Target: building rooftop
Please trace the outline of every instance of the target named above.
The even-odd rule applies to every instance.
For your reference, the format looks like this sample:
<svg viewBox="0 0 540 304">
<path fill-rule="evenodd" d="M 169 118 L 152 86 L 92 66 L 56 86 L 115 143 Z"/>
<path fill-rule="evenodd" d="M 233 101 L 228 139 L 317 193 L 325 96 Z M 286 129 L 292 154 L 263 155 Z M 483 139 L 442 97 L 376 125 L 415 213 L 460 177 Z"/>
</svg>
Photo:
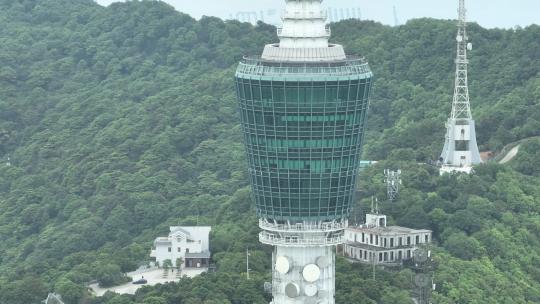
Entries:
<svg viewBox="0 0 540 304">
<path fill-rule="evenodd" d="M 155 239 L 154 243 L 157 244 L 171 244 L 171 240 L 167 237 L 159 237 Z"/>
<path fill-rule="evenodd" d="M 384 226 L 386 227 L 377 226 L 379 227 L 361 225 L 363 226 L 354 226 L 347 228 L 354 230 L 364 232 L 368 232 L 381 234 L 385 235 L 402 234 L 428 233 L 432 231 L 424 229 L 414 229 L 405 227 L 397 226 Z"/>
</svg>

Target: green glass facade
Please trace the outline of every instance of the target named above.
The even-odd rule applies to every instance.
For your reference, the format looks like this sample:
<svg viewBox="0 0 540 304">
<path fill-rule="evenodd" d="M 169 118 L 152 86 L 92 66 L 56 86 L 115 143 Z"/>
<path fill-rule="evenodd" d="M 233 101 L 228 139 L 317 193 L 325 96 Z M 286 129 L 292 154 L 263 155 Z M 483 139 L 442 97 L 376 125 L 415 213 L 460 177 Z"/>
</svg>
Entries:
<svg viewBox="0 0 540 304">
<path fill-rule="evenodd" d="M 367 117 L 372 80 L 372 74 L 367 63 L 360 59 L 339 61 L 330 63 L 277 63 L 254 59 L 245 59 L 238 68 L 235 80 L 245 144 L 249 166 L 249 174 L 258 214 L 262 218 L 278 220 L 334 220 L 348 216 L 353 198 L 359 168 L 362 143 Z"/>
</svg>

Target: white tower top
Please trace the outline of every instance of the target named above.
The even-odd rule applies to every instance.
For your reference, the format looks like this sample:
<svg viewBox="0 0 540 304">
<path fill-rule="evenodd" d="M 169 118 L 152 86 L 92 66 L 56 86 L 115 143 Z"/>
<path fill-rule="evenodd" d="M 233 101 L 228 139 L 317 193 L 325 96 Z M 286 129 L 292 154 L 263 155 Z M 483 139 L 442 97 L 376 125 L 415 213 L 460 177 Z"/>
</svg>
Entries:
<svg viewBox="0 0 540 304">
<path fill-rule="evenodd" d="M 271 44 L 266 46 L 262 56 L 264 60 L 306 62 L 310 62 L 340 60 L 346 59 L 342 45 L 330 44 L 329 40 L 331 33 L 330 29 L 326 26 L 327 15 L 326 11 L 321 7 L 322 0 L 286 0 L 286 7 L 282 16 L 283 24 L 282 28 L 278 28 L 277 33 L 280 40 L 279 44 Z"/>
<path fill-rule="evenodd" d="M 280 47 L 291 48 L 323 48 L 328 47 L 328 40 L 330 36 L 330 31 L 326 26 L 327 13 L 321 7 L 322 0 L 286 0 L 286 8 L 282 17 L 283 23 L 283 27 L 277 32 L 280 39 Z"/>
</svg>

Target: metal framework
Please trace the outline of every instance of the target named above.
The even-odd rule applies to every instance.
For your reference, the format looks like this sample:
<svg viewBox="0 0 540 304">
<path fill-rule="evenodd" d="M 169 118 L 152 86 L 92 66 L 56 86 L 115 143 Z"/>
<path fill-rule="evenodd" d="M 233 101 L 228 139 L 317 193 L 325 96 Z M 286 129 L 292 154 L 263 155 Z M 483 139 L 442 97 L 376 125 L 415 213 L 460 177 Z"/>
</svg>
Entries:
<svg viewBox="0 0 540 304">
<path fill-rule="evenodd" d="M 54 293 L 49 293 L 47 299 L 43 301 L 42 302 L 42 303 L 47 304 L 64 304 L 64 303 L 61 298 L 62 297 Z"/>
<path fill-rule="evenodd" d="M 468 81 L 468 74 L 467 70 L 469 62 L 467 58 L 467 50 L 472 48 L 472 44 L 468 43 L 468 39 L 466 27 L 466 15 L 465 0 L 459 0 L 459 10 L 458 33 L 456 38 L 457 42 L 456 72 L 455 79 L 455 85 L 452 108 L 451 119 L 472 119 L 469 96 Z"/>
<path fill-rule="evenodd" d="M 384 172 L 385 176 L 385 180 L 387 187 L 387 195 L 388 199 L 392 202 L 397 198 L 402 181 L 401 180 L 401 170 L 394 171 L 387 168 Z"/>
<path fill-rule="evenodd" d="M 266 45 L 261 57 L 247 57 L 240 63 L 235 76 L 235 81 L 249 170 L 250 181 L 261 228 L 259 239 L 261 243 L 274 246 L 272 283 L 265 288 L 272 291 L 273 304 L 334 304 L 335 284 L 335 246 L 341 244 L 354 197 L 367 118 L 373 75 L 368 64 L 362 57 L 346 57 L 342 46 L 328 43 L 330 32 L 326 25 L 327 14 L 321 7 L 321 0 L 286 0 L 286 8 L 283 17 L 283 27 L 278 29 L 279 43 Z"/>
<path fill-rule="evenodd" d="M 457 49 L 455 83 L 454 94 L 451 114 L 446 124 L 447 131 L 445 139 L 445 144 L 439 160 L 441 166 L 441 173 L 459 172 L 472 173 L 472 165 L 481 163 L 480 155 L 477 144 L 476 139 L 475 123 L 472 117 L 469 97 L 468 80 L 468 66 L 467 51 L 472 49 L 472 44 L 468 42 L 468 37 L 466 27 L 466 15 L 465 0 L 459 0 L 459 9 L 458 32 L 456 37 L 457 43 Z"/>
<path fill-rule="evenodd" d="M 404 263 L 404 266 L 412 270 L 414 274 L 412 280 L 414 284 L 412 292 L 414 302 L 420 304 L 431 304 L 432 294 L 434 287 L 433 281 L 434 271 L 436 266 L 429 247 L 423 246 L 415 250 L 412 258 Z"/>
</svg>

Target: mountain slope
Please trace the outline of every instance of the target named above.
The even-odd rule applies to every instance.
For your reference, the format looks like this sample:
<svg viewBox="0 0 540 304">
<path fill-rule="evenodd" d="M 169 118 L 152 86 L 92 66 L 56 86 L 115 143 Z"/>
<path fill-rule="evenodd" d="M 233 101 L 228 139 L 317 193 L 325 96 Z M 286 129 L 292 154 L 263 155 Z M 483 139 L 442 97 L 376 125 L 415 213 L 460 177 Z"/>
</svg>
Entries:
<svg viewBox="0 0 540 304">
<path fill-rule="evenodd" d="M 257 243 L 256 219 L 250 201 L 232 80 L 236 63 L 244 54 L 260 54 L 263 44 L 277 40 L 273 27 L 262 24 L 256 26 L 211 18 L 195 20 L 162 3 L 150 1 L 120 3 L 104 8 L 89 1 L 46 0 L 0 1 L 0 161 L 10 157 L 11 166 L 0 165 L 0 304 L 38 303 L 49 289 L 63 293 L 68 304 L 89 300 L 82 287 L 89 280 L 121 279 L 121 272 L 131 270 L 146 259 L 153 239 L 175 224 L 212 224 L 212 244 L 220 273 L 144 291 L 135 298 L 107 296 L 91 303 L 155 303 L 144 299 L 157 296 L 168 303 L 261 303 L 269 300 L 260 287 L 269 274 L 269 249 Z M 334 41 L 344 42 L 349 53 L 366 55 L 377 77 L 366 147 L 366 158 L 386 161 L 366 172 L 362 185 L 367 195 L 383 196 L 380 172 L 384 165 L 402 167 L 408 176 L 399 204 L 384 207 L 398 223 L 433 228 L 440 247 L 438 303 L 490 303 L 506 295 L 511 303 L 532 303 L 539 301 L 538 174 L 526 163 L 537 158 L 532 147 L 507 166 L 491 165 L 478 170 L 477 176 L 441 178 L 431 169 L 416 166 L 416 162 L 436 158 L 442 146 L 445 118 L 450 109 L 453 76 L 454 22 L 422 19 L 394 28 L 370 22 L 346 21 L 333 25 Z M 479 142 L 485 149 L 500 149 L 504 144 L 538 134 L 540 111 L 540 26 L 517 30 L 486 30 L 472 24 L 470 32 L 477 49 L 471 53 L 471 93 L 478 124 Z M 339 262 L 338 303 L 403 303 L 409 283 L 406 271 L 398 274 L 383 273 L 373 282 L 368 269 Z M 241 276 L 245 246 L 253 248 L 254 281 L 247 282 Z M 477 225 L 456 221 L 464 216 L 476 218 Z M 463 281 L 456 281 L 455 270 L 462 270 Z M 373 286 L 379 293 L 356 286 Z M 198 290 L 201 285 L 215 293 Z"/>
</svg>

